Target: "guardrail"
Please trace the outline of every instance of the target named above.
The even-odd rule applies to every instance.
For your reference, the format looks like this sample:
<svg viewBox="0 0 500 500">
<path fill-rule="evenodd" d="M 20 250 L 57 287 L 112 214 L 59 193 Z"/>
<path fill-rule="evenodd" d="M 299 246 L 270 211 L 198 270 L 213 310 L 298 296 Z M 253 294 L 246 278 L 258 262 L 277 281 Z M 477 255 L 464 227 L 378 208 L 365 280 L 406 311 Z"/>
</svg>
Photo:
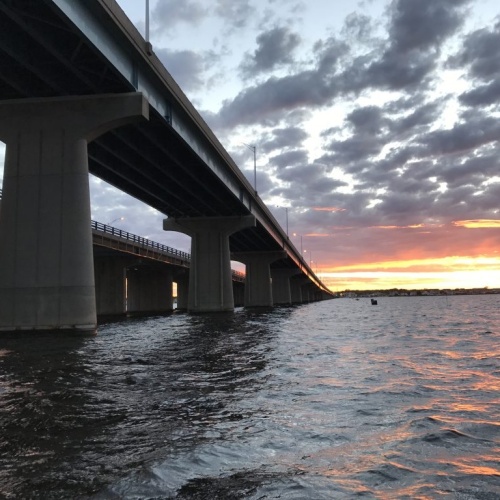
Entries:
<svg viewBox="0 0 500 500">
<path fill-rule="evenodd" d="M 99 232 L 113 236 L 125 241 L 130 242 L 146 249 L 150 249 L 172 257 L 187 261 L 191 259 L 190 254 L 168 246 L 155 242 L 143 237 L 128 232 L 109 225 L 91 220 L 91 229 Z M 233 270 L 232 271 L 232 276 L 240 280 L 244 279 L 245 273 Z M 0 189 L 0 200 L 2 197 L 2 189 Z"/>
<path fill-rule="evenodd" d="M 187 261 L 191 259 L 190 254 L 162 244 L 152 241 L 148 239 L 108 225 L 95 221 L 91 221 L 91 226 L 92 230 L 106 234 L 134 244 L 146 249 L 150 249 L 172 257 Z M 246 274 L 232 269 L 232 276 L 239 281 L 243 281 Z"/>
<path fill-rule="evenodd" d="M 148 239 L 111 226 L 95 221 L 91 221 L 91 228 L 102 233 L 111 235 L 126 241 L 131 242 L 145 249 L 151 249 L 164 254 L 184 260 L 190 260 L 190 254 L 162 244 L 152 241 Z"/>
</svg>

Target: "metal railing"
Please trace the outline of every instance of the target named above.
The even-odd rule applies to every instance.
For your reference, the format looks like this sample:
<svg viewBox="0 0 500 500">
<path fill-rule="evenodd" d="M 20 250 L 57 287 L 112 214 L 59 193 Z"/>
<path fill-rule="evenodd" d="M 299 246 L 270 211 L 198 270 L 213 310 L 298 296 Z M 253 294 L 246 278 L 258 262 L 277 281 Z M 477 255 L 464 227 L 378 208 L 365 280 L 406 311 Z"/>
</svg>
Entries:
<svg viewBox="0 0 500 500">
<path fill-rule="evenodd" d="M 187 261 L 191 259 L 190 254 L 156 242 L 152 241 L 148 239 L 96 221 L 91 221 L 91 226 L 93 230 L 119 238 L 122 240 L 132 243 L 146 249 L 151 249 L 166 255 L 181 259 Z M 244 280 L 246 274 L 232 269 L 232 276 L 240 281 Z"/>
<path fill-rule="evenodd" d="M 91 221 L 92 230 L 98 231 L 105 234 L 111 235 L 146 249 L 151 249 L 164 254 L 184 260 L 190 260 L 190 254 L 162 244 L 152 241 L 148 239 L 108 225 L 95 221 Z"/>
<path fill-rule="evenodd" d="M 145 249 L 150 249 L 166 255 L 186 261 L 190 261 L 191 257 L 189 253 L 152 241 L 148 239 L 128 232 L 109 225 L 91 220 L 91 229 L 104 234 L 110 235 L 125 241 L 130 242 Z M 242 280 L 246 274 L 235 270 L 232 270 L 233 277 Z M 2 189 L 0 189 L 0 200 L 2 197 Z"/>
</svg>

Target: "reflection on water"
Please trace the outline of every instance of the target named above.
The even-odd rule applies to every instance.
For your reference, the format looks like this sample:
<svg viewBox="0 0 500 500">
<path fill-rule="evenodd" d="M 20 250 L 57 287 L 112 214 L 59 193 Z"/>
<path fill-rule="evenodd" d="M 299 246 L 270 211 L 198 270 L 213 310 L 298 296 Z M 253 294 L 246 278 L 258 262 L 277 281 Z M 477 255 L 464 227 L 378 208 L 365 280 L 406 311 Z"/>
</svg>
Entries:
<svg viewBox="0 0 500 500">
<path fill-rule="evenodd" d="M 0 337 L 0 498 L 206 498 L 283 498 L 310 499 L 353 498 L 407 499 L 427 498 L 500 499 L 500 365 L 498 296 L 382 298 L 375 308 L 368 301 L 344 299 L 270 311 L 214 315 L 183 315 L 131 320 L 102 326 L 97 337 L 79 339 L 52 335 Z"/>
</svg>

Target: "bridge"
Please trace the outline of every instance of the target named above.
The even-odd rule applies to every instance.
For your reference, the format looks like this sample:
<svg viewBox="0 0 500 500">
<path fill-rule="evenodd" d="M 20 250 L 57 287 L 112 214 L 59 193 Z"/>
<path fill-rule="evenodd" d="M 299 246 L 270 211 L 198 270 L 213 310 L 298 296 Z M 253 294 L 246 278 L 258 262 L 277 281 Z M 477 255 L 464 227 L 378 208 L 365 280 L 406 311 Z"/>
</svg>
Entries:
<svg viewBox="0 0 500 500">
<path fill-rule="evenodd" d="M 153 52 L 151 48 L 113 0 L 0 0 L 0 140 L 7 144 L 0 225 L 0 330 L 62 329 L 93 331 L 97 322 L 88 179 L 89 172 L 165 214 L 164 229 L 184 232 L 192 237 L 187 310 L 194 312 L 231 311 L 234 307 L 230 259 L 246 263 L 245 306 L 273 306 L 273 291 L 282 288 L 285 295 L 292 296 L 291 280 L 311 287 L 316 295 L 327 297 L 331 294 L 301 256 L 264 203 Z"/>
</svg>

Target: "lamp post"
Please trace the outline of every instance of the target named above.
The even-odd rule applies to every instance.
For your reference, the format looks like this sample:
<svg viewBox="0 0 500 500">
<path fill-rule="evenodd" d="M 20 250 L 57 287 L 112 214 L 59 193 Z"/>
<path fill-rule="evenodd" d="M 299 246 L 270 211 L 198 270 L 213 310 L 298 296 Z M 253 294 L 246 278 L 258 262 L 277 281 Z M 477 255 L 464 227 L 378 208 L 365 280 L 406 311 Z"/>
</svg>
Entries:
<svg viewBox="0 0 500 500">
<path fill-rule="evenodd" d="M 146 42 L 149 42 L 149 11 L 150 13 L 149 6 L 149 0 L 146 0 L 145 3 L 146 8 L 145 23 L 145 36 Z"/>
<path fill-rule="evenodd" d="M 285 207 L 277 206 L 277 208 L 283 208 L 285 210 L 286 216 L 286 232 L 287 238 L 289 237 L 289 233 L 288 218 L 288 207 Z"/>
<path fill-rule="evenodd" d="M 118 217 L 120 218 L 116 218 L 111 221 L 107 223 L 105 224 L 109 226 L 112 224 L 117 221 L 121 221 L 125 219 L 125 217 Z"/>
<path fill-rule="evenodd" d="M 257 190 L 256 171 L 256 145 L 251 145 L 244 143 L 243 143 L 247 148 L 253 151 L 254 161 L 254 187 L 255 195 L 257 195 Z"/>
<path fill-rule="evenodd" d="M 302 259 L 303 257 L 303 239 L 302 235 L 297 235 L 297 233 L 293 233 L 293 236 L 300 236 L 300 248 L 301 252 L 300 252 Z"/>
</svg>

